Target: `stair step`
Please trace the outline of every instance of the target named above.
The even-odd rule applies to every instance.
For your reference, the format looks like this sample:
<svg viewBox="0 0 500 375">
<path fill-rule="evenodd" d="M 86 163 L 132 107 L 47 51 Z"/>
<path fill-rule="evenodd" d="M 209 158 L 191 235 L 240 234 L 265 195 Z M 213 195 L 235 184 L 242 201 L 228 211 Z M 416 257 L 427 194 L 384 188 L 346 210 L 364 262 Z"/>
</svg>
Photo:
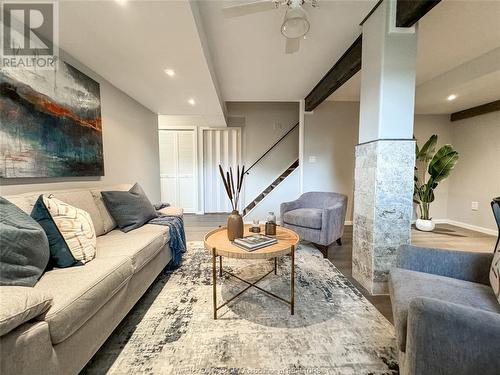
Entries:
<svg viewBox="0 0 500 375">
<path fill-rule="evenodd" d="M 260 202 L 271 192 L 285 179 L 299 166 L 299 161 L 297 160 L 286 170 L 269 186 L 260 194 L 249 204 L 245 208 L 243 211 L 244 215 L 245 215 L 250 211 Z"/>
</svg>

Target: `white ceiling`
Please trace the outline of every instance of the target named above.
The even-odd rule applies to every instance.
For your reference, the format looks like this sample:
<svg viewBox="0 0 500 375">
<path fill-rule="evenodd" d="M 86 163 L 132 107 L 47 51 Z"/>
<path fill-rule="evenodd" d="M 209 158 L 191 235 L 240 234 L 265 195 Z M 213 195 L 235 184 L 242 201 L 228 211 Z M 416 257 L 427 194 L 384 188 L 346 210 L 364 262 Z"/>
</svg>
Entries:
<svg viewBox="0 0 500 375">
<path fill-rule="evenodd" d="M 417 81 L 416 96 L 416 112 L 422 114 L 451 113 L 500 99 L 500 1 L 486 1 L 474 0 L 462 1 L 444 0 L 435 7 L 419 22 L 418 29 Z M 359 101 L 361 73 L 358 73 L 327 100 Z M 445 100 L 451 94 L 457 95 L 457 99 L 450 101 Z"/>
<path fill-rule="evenodd" d="M 281 9 L 234 18 L 226 18 L 221 11 L 223 7 L 251 0 L 206 0 L 191 2 L 187 0 L 129 1 L 64 1 L 60 2 L 60 46 L 70 54 L 155 113 L 173 115 L 201 115 L 212 125 L 224 125 L 224 101 L 290 101 L 303 99 L 345 51 L 361 32 L 360 22 L 378 0 L 354 1 L 320 0 L 320 9 L 308 7 L 311 23 L 311 30 L 298 53 L 285 55 L 285 40 L 279 32 L 285 9 Z M 500 47 L 500 1 L 470 0 L 466 1 L 444 0 L 425 16 L 419 24 L 416 107 L 418 113 L 450 113 L 500 98 L 500 62 L 488 64 L 488 52 Z M 359 100 L 360 73 L 331 96 L 329 100 Z M 174 69 L 176 74 L 172 79 L 163 72 L 167 68 Z M 458 96 L 452 103 L 444 99 L 452 93 Z M 188 104 L 188 98 L 196 99 L 195 107 Z"/>
<path fill-rule="evenodd" d="M 343 1 L 319 0 L 319 8 L 305 7 L 310 15 L 311 27 L 306 40 L 302 40 L 299 53 L 285 55 L 285 38 L 279 33 L 285 10 L 284 8 L 227 19 L 222 12 L 223 7 L 251 1 L 200 1 L 200 8 L 212 55 L 216 74 L 220 84 L 222 95 L 225 101 L 287 101 L 303 99 L 313 87 L 340 57 L 361 32 L 359 24 L 375 4 L 377 0 L 361 1 Z"/>
<path fill-rule="evenodd" d="M 220 125 L 225 122 L 221 104 L 218 97 L 215 84 L 210 73 L 209 63 L 205 57 L 194 16 L 188 1 L 62 1 L 59 7 L 60 18 L 59 30 L 61 47 L 78 60 L 155 113 L 163 114 L 204 115 L 212 125 Z M 175 70 L 176 75 L 170 79 L 164 72 L 166 68 Z M 192 106 L 188 103 L 188 98 L 194 98 L 197 104 Z"/>
</svg>

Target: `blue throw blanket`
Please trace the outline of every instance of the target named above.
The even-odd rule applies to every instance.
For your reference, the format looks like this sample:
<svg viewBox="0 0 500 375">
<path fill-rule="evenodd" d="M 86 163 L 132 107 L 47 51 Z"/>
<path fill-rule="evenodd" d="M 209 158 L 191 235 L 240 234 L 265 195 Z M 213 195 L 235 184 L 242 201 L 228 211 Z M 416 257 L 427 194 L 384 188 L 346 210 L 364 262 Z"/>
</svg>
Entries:
<svg viewBox="0 0 500 375">
<path fill-rule="evenodd" d="M 172 270 L 178 267 L 181 263 L 182 259 L 182 254 L 187 250 L 183 221 L 182 217 L 167 215 L 159 212 L 161 209 L 169 206 L 170 204 L 162 203 L 154 205 L 154 206 L 158 213 L 158 217 L 154 218 L 149 221 L 149 224 L 164 225 L 169 227 L 170 233 L 169 246 L 172 252 L 172 259 L 166 267 L 167 270 Z"/>
</svg>

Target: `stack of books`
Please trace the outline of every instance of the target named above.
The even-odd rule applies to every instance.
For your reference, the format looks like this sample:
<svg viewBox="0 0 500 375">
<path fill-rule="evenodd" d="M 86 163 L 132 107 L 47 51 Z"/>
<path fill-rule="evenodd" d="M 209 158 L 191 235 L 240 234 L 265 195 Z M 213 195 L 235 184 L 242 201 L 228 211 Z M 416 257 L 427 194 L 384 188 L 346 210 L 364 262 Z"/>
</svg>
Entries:
<svg viewBox="0 0 500 375">
<path fill-rule="evenodd" d="M 277 243 L 277 239 L 261 234 L 254 234 L 252 235 L 246 236 L 242 238 L 236 239 L 234 240 L 234 244 L 239 247 L 243 248 L 243 249 L 248 251 L 252 251 L 266 247 Z"/>
</svg>

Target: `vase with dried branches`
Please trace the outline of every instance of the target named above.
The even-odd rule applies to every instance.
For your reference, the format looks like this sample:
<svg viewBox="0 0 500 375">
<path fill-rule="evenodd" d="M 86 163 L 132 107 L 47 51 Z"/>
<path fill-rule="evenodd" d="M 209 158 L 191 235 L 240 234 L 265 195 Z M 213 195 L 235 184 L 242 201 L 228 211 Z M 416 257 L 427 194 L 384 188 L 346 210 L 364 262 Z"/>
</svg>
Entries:
<svg viewBox="0 0 500 375">
<path fill-rule="evenodd" d="M 240 172 L 240 167 L 237 165 L 236 178 L 236 183 L 235 183 L 232 169 L 230 166 L 228 171 L 224 171 L 221 165 L 219 165 L 219 171 L 228 197 L 231 203 L 232 211 L 228 218 L 227 225 L 227 231 L 229 240 L 232 241 L 237 238 L 243 238 L 243 219 L 238 210 L 238 206 L 245 173 L 245 167 L 243 166 Z"/>
</svg>

